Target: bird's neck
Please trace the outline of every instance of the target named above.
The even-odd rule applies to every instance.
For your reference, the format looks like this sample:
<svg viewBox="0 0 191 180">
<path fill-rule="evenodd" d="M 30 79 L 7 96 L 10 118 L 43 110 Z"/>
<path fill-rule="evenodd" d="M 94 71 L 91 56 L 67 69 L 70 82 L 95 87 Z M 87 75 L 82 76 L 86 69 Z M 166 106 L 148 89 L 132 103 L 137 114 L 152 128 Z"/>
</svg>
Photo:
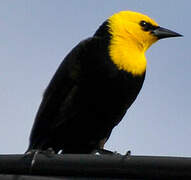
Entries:
<svg viewBox="0 0 191 180">
<path fill-rule="evenodd" d="M 134 39 L 130 38 L 125 38 L 118 36 L 112 36 L 109 47 L 109 52 L 111 59 L 113 62 L 118 68 L 118 69 L 126 71 L 130 73 L 134 76 L 139 76 L 143 75 L 146 70 L 146 64 L 147 64 L 145 55 L 145 51 L 143 47 Z"/>
</svg>

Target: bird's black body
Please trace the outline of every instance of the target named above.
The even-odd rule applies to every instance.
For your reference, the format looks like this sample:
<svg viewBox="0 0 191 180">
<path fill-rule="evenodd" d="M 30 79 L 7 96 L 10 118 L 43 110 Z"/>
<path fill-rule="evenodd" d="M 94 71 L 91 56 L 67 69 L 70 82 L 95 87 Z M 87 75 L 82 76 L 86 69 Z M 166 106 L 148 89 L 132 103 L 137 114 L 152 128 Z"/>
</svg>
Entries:
<svg viewBox="0 0 191 180">
<path fill-rule="evenodd" d="M 143 84 L 145 73 L 140 76 L 134 76 L 127 72 L 118 69 L 109 56 L 109 52 L 108 48 L 111 36 L 108 31 L 107 21 L 98 30 L 93 37 L 79 43 L 66 57 L 55 74 L 44 94 L 43 99 L 34 123 L 30 138 L 29 150 L 36 149 L 46 150 L 48 148 L 52 148 L 56 152 L 62 150 L 66 153 L 88 153 L 95 149 L 100 148 L 101 141 L 108 139 L 112 130 L 120 121 L 137 96 Z"/>
</svg>

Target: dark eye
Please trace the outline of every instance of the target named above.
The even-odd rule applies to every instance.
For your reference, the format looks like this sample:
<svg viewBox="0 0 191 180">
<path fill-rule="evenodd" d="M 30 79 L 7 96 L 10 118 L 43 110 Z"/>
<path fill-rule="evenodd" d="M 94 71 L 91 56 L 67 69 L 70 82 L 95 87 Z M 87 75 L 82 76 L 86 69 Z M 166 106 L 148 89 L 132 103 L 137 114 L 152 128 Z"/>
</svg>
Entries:
<svg viewBox="0 0 191 180">
<path fill-rule="evenodd" d="M 143 27 L 144 31 L 150 31 L 148 30 L 152 29 L 152 25 L 151 24 L 146 22 L 147 21 L 142 21 L 141 20 L 140 25 Z"/>
<path fill-rule="evenodd" d="M 141 21 L 140 24 L 142 27 L 145 27 L 149 24 L 145 21 Z"/>
<path fill-rule="evenodd" d="M 151 31 L 156 29 L 158 27 L 153 25 L 152 24 L 147 22 L 143 20 L 143 21 L 140 22 L 140 26 L 143 27 L 144 32 L 145 31 Z"/>
</svg>

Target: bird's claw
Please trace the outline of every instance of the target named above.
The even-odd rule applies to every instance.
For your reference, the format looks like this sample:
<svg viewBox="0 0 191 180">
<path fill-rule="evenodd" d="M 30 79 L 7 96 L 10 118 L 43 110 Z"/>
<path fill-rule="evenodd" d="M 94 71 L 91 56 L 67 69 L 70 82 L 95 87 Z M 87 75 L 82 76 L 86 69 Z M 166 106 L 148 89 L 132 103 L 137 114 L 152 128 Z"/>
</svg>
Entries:
<svg viewBox="0 0 191 180">
<path fill-rule="evenodd" d="M 100 155 L 121 155 L 121 154 L 115 151 L 114 152 L 104 149 L 96 149 L 92 151 L 91 154 Z"/>
<path fill-rule="evenodd" d="M 126 156 L 131 156 L 131 152 L 132 151 L 128 150 L 125 155 Z"/>
<path fill-rule="evenodd" d="M 33 169 L 35 163 L 37 159 L 38 154 L 42 154 L 48 157 L 50 157 L 55 154 L 55 151 L 51 148 L 49 148 L 45 150 L 34 149 L 30 150 L 25 153 L 26 156 L 32 156 L 31 165 L 30 167 L 31 169 L 32 172 L 32 167 Z"/>
</svg>

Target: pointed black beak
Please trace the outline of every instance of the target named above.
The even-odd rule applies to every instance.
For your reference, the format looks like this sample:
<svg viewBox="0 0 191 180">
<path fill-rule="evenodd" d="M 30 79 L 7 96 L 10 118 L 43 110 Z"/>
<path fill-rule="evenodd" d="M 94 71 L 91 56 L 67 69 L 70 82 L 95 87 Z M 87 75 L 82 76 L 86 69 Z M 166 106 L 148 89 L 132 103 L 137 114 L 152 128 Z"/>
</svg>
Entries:
<svg viewBox="0 0 191 180">
<path fill-rule="evenodd" d="M 180 34 L 173 31 L 169 30 L 165 28 L 163 28 L 159 26 L 160 27 L 158 27 L 151 32 L 159 39 L 167 38 L 172 37 L 177 37 L 184 36 Z"/>
</svg>

